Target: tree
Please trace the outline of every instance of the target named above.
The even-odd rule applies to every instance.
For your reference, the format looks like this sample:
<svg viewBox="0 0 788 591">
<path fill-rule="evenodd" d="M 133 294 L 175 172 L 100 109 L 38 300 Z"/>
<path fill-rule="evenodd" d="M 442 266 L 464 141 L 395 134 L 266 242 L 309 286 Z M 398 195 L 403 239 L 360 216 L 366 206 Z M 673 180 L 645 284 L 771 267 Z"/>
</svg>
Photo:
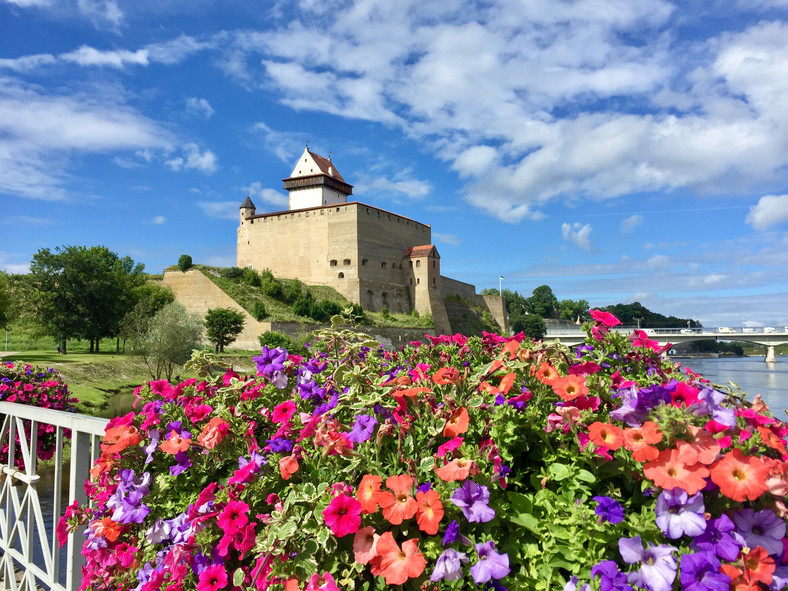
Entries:
<svg viewBox="0 0 788 591">
<path fill-rule="evenodd" d="M 191 256 L 187 254 L 184 254 L 179 257 L 178 263 L 178 267 L 181 272 L 185 272 L 186 271 L 193 266 L 193 262 Z"/>
<path fill-rule="evenodd" d="M 141 343 L 141 353 L 153 379 L 161 379 L 163 374 L 167 380 L 171 379 L 175 366 L 184 364 L 190 357 L 193 349 L 198 348 L 203 329 L 203 323 L 197 315 L 189 315 L 181 303 L 173 302 L 163 307 L 154 317 L 150 323 L 149 329 Z"/>
<path fill-rule="evenodd" d="M 523 332 L 527 337 L 533 340 L 539 340 L 543 339 L 547 331 L 546 325 L 542 317 L 534 314 L 526 314 L 528 315 L 519 316 L 514 323 L 510 324 L 512 331 L 515 333 Z"/>
<path fill-rule="evenodd" d="M 10 297 L 9 284 L 7 276 L 4 272 L 0 272 L 0 327 L 6 327 L 8 323 L 9 317 L 10 302 L 11 298 Z"/>
<path fill-rule="evenodd" d="M 121 257 L 103 246 L 86 247 L 82 246 L 65 246 L 56 248 L 54 253 L 47 249 L 41 249 L 35 254 L 31 263 L 31 281 L 35 289 L 37 315 L 47 332 L 57 339 L 62 350 L 66 352 L 68 339 L 82 337 L 90 341 L 90 352 L 98 351 L 99 339 L 114 335 L 121 320 L 135 305 L 133 290 L 145 282 L 142 264 L 137 264 L 129 257 Z"/>
<path fill-rule="evenodd" d="M 141 350 L 141 344 L 149 329 L 151 321 L 157 312 L 176 299 L 170 289 L 153 281 L 149 281 L 138 288 L 134 294 L 137 303 L 124 317 L 119 324 L 117 335 L 123 343 L 123 353 L 127 340 L 130 344 L 132 352 L 138 354 Z"/>
<path fill-rule="evenodd" d="M 224 352 L 224 347 L 234 341 L 239 333 L 243 330 L 244 322 L 244 317 L 242 313 L 228 308 L 209 309 L 205 317 L 205 324 L 209 341 L 215 346 L 217 352 Z"/>
<path fill-rule="evenodd" d="M 582 322 L 583 317 L 587 317 L 588 310 L 590 309 L 589 303 L 583 299 L 576 301 L 569 299 L 564 299 L 559 302 L 558 308 L 559 310 L 559 317 L 564 320 L 575 321 L 580 318 Z"/>
<path fill-rule="evenodd" d="M 543 285 L 534 289 L 531 296 L 527 300 L 531 313 L 539 316 L 543 318 L 556 318 L 558 314 L 558 301 L 551 288 L 547 285 Z"/>
</svg>

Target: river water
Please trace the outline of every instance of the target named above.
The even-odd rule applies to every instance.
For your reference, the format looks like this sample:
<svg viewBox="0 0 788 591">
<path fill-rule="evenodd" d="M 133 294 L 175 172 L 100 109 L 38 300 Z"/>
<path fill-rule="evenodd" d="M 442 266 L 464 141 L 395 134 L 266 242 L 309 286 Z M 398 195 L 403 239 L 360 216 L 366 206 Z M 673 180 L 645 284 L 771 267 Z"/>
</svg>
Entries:
<svg viewBox="0 0 788 591">
<path fill-rule="evenodd" d="M 776 363 L 765 363 L 763 357 L 699 358 L 688 358 L 674 357 L 673 359 L 716 384 L 727 385 L 729 381 L 737 384 L 747 395 L 747 400 L 752 400 L 756 394 L 761 394 L 763 401 L 767 403 L 775 417 L 784 422 L 788 422 L 788 357 L 778 357 Z"/>
</svg>

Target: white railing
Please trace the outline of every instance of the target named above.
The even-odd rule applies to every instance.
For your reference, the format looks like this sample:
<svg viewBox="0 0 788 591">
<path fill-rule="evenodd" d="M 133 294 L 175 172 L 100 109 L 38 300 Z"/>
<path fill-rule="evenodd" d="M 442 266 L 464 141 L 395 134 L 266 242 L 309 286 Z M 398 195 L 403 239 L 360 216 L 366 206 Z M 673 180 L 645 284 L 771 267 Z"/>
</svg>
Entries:
<svg viewBox="0 0 788 591">
<path fill-rule="evenodd" d="M 8 443 L 8 459 L 0 468 L 0 584 L 0 588 L 12 591 L 38 591 L 45 588 L 54 591 L 75 591 L 81 583 L 81 567 L 85 558 L 81 555 L 82 535 L 71 533 L 64 548 L 59 548 L 55 533 L 56 526 L 63 509 L 64 461 L 64 429 L 71 429 L 70 456 L 68 463 L 68 491 L 65 505 L 77 500 L 82 506 L 88 502 L 83 486 L 100 451 L 99 446 L 108 420 L 7 402 L 0 402 L 0 447 Z M 56 446 L 52 470 L 51 492 L 44 491 L 36 453 L 38 424 L 52 425 L 55 429 Z M 20 453 L 25 467 L 17 468 L 13 458 Z"/>
</svg>

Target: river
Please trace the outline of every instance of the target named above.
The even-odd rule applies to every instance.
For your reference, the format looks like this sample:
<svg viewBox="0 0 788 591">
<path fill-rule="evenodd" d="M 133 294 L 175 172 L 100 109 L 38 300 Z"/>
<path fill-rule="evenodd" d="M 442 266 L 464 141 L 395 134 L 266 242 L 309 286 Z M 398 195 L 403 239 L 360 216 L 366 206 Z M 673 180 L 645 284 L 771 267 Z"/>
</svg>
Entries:
<svg viewBox="0 0 788 591">
<path fill-rule="evenodd" d="M 687 367 L 714 383 L 724 385 L 731 381 L 737 384 L 747 395 L 747 400 L 752 400 L 756 394 L 761 394 L 762 398 L 769 406 L 774 417 L 787 423 L 788 401 L 788 357 L 777 357 L 776 363 L 765 363 L 763 357 L 688 358 L 674 357 L 673 360 L 681 363 L 682 367 Z"/>
</svg>

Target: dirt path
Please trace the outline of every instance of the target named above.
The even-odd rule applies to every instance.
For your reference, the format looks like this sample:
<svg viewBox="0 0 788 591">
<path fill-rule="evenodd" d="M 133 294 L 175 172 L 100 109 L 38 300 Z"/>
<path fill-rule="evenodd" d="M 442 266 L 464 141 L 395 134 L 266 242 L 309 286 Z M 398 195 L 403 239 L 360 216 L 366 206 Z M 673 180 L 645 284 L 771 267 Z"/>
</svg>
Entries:
<svg viewBox="0 0 788 591">
<path fill-rule="evenodd" d="M 5 357 L 12 356 L 18 354 L 18 352 L 12 351 L 0 351 L 0 358 Z"/>
</svg>

